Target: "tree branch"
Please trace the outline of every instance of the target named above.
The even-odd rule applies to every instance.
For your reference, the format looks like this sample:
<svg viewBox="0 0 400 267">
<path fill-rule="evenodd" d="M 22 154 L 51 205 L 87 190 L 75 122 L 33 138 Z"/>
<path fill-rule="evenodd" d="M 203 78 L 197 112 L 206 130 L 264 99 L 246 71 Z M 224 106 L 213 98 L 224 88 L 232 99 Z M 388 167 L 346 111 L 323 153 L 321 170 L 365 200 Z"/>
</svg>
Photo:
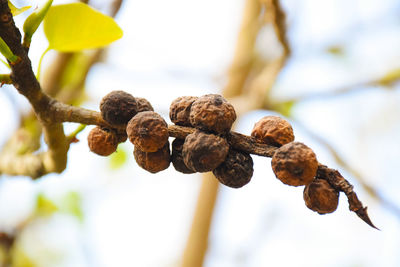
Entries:
<svg viewBox="0 0 400 267">
<path fill-rule="evenodd" d="M 11 79 L 13 84 L 18 91 L 28 99 L 34 109 L 35 113 L 42 125 L 45 135 L 45 140 L 48 145 L 48 151 L 43 154 L 36 155 L 38 159 L 34 161 L 43 160 L 42 164 L 31 165 L 38 167 L 33 173 L 41 174 L 43 166 L 46 171 L 53 172 L 59 172 L 63 171 L 66 165 L 67 158 L 66 154 L 68 147 L 62 125 L 49 120 L 48 112 L 48 108 L 51 104 L 52 99 L 42 92 L 40 85 L 35 76 L 32 69 L 31 62 L 28 56 L 27 51 L 21 44 L 21 33 L 15 25 L 11 12 L 8 6 L 8 1 L 4 0 L 0 0 L 0 36 L 6 43 L 14 54 L 20 58 L 19 62 L 13 63 L 9 62 L 11 69 Z M 31 156 L 26 155 L 23 160 L 32 159 L 35 155 L 29 155 Z"/>
<path fill-rule="evenodd" d="M 62 172 L 66 166 L 69 143 L 64 133 L 62 122 L 77 122 L 83 124 L 92 124 L 111 128 L 124 129 L 125 125 L 114 127 L 105 122 L 101 117 L 100 113 L 83 108 L 66 105 L 52 98 L 44 93 L 34 75 L 27 53 L 21 44 L 21 35 L 15 25 L 6 0 L 0 0 L 0 34 L 14 54 L 22 59 L 18 62 L 10 65 L 12 70 L 11 78 L 16 89 L 29 100 L 42 126 L 46 142 L 48 146 L 48 151 L 37 154 L 18 155 L 17 153 L 2 154 L 0 158 L 0 172 L 16 175 L 28 175 L 35 178 L 50 172 Z M 349 200 L 350 210 L 356 212 L 358 216 L 371 226 L 375 227 L 369 219 L 365 209 L 353 191 L 351 184 L 340 175 L 337 171 L 320 164 L 317 177 L 325 179 L 336 189 L 345 193 Z M 234 148 L 249 153 L 268 157 L 272 157 L 277 147 L 258 143 L 251 137 L 233 132 L 226 135 L 229 144 Z M 193 128 L 169 125 L 169 133 L 171 137 L 183 138 L 195 130 Z"/>
</svg>

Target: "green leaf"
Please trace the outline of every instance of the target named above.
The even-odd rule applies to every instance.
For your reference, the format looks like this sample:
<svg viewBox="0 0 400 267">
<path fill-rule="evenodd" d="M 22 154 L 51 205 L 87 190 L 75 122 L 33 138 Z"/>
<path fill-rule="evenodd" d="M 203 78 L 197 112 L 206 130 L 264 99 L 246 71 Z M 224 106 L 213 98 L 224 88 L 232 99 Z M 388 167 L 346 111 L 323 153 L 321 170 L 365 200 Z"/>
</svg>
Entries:
<svg viewBox="0 0 400 267">
<path fill-rule="evenodd" d="M 49 48 L 64 52 L 73 52 L 88 49 L 103 47 L 122 37 L 123 31 L 112 18 L 97 11 L 85 4 L 81 3 L 73 3 L 68 4 L 52 6 L 44 20 L 44 31 L 49 43 Z"/>
<path fill-rule="evenodd" d="M 9 47 L 0 36 L 0 53 L 8 60 L 12 63 L 14 63 L 18 61 L 20 59 L 16 55 L 15 56 Z"/>
<path fill-rule="evenodd" d="M 57 206 L 50 200 L 44 196 L 45 195 L 41 193 L 37 196 L 36 209 L 36 214 L 43 216 L 45 216 L 50 215 L 58 210 Z"/>
<path fill-rule="evenodd" d="M 31 8 L 31 6 L 27 6 L 19 8 L 15 7 L 10 1 L 8 1 L 8 5 L 10 9 L 13 16 L 14 16 L 18 15 L 22 13 L 30 8 Z"/>
<path fill-rule="evenodd" d="M 120 144 L 117 150 L 115 154 L 114 152 L 109 158 L 110 158 L 109 165 L 111 169 L 118 169 L 122 167 L 126 162 L 128 157 L 126 151 Z"/>
</svg>

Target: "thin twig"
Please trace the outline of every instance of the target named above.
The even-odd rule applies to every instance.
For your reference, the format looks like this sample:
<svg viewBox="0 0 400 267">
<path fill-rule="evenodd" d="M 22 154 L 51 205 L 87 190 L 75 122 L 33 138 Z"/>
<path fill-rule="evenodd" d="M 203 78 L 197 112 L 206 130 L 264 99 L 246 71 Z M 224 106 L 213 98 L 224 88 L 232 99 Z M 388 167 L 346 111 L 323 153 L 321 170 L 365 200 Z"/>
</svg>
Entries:
<svg viewBox="0 0 400 267">
<path fill-rule="evenodd" d="M 352 175 L 368 194 L 374 198 L 382 204 L 382 206 L 393 212 L 396 216 L 400 218 L 400 207 L 386 199 L 371 185 L 366 181 L 360 173 L 348 164 L 334 147 L 326 140 L 312 131 L 306 127 L 300 122 L 297 120 L 295 120 L 296 124 L 301 127 L 306 131 L 309 136 L 314 140 L 326 147 L 333 157 L 335 161 L 341 168 L 345 170 Z"/>
</svg>

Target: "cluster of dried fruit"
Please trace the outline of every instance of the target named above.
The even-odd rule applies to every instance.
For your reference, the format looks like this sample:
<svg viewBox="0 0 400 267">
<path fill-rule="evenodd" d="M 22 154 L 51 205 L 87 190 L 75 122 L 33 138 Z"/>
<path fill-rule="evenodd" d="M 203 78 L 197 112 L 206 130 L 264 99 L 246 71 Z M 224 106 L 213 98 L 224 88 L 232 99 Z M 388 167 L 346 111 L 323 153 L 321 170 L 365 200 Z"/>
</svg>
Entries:
<svg viewBox="0 0 400 267">
<path fill-rule="evenodd" d="M 100 109 L 102 118 L 111 125 L 124 125 L 139 112 L 148 111 L 153 111 L 153 108 L 147 100 L 143 98 L 134 97 L 130 94 L 123 91 L 113 91 L 105 96 L 100 103 Z M 124 131 L 118 131 L 117 128 L 108 128 L 97 126 L 91 130 L 88 136 L 88 144 L 91 151 L 102 156 L 107 156 L 116 151 L 118 144 L 127 140 L 127 133 Z"/>
<path fill-rule="evenodd" d="M 226 135 L 230 132 L 232 125 L 236 119 L 236 114 L 232 105 L 225 100 L 222 96 L 215 94 L 210 94 L 199 97 L 187 96 L 178 98 L 173 101 L 170 107 L 170 118 L 173 123 L 177 125 L 195 128 L 194 132 L 187 135 L 185 139 L 174 139 L 172 146 L 172 163 L 176 170 L 184 173 L 205 172 L 212 171 L 216 178 L 224 185 L 234 188 L 240 188 L 249 182 L 253 174 L 253 163 L 251 155 L 237 150 L 229 146 Z"/>
<path fill-rule="evenodd" d="M 227 139 L 236 117 L 234 107 L 221 96 L 216 94 L 210 94 L 199 97 L 188 96 L 176 98 L 170 106 L 170 119 L 176 125 L 193 129 L 183 138 L 176 138 L 172 143 L 172 154 L 170 150 L 168 125 L 162 117 L 154 111 L 150 103 L 142 98 L 137 98 L 122 91 L 114 91 L 104 97 L 100 105 L 101 115 L 106 122 L 113 126 L 126 125 L 126 132 L 119 132 L 114 129 L 96 127 L 89 134 L 88 141 L 91 151 L 103 156 L 109 155 L 116 150 L 118 143 L 123 142 L 128 138 L 134 145 L 134 156 L 139 166 L 150 172 L 155 173 L 167 169 L 171 162 L 176 170 L 183 173 L 207 172 L 212 171 L 215 176 L 222 184 L 234 188 L 239 188 L 249 183 L 253 174 L 253 161 L 250 154 L 232 147 Z M 277 147 L 271 162 L 273 170 L 277 178 L 287 185 L 300 186 L 305 185 L 304 198 L 307 207 L 321 214 L 329 213 L 335 211 L 337 207 L 339 193 L 325 180 L 316 178 L 318 166 L 318 162 L 314 153 L 310 148 L 299 142 L 294 142 L 294 136 L 292 126 L 285 120 L 276 116 L 266 116 L 255 124 L 251 136 L 255 142 Z"/>
<path fill-rule="evenodd" d="M 308 208 L 321 214 L 331 213 L 335 211 L 338 205 L 339 192 L 334 189 L 326 180 L 321 179 L 317 179 L 318 162 L 315 153 L 308 147 L 302 143 L 298 142 L 294 142 L 294 134 L 291 125 L 285 120 L 276 116 L 268 116 L 263 118 L 255 124 L 251 135 L 259 142 L 279 147 L 273 155 L 271 162 L 272 168 L 277 178 L 285 184 L 293 186 L 305 186 L 303 194 L 304 200 Z"/>
</svg>

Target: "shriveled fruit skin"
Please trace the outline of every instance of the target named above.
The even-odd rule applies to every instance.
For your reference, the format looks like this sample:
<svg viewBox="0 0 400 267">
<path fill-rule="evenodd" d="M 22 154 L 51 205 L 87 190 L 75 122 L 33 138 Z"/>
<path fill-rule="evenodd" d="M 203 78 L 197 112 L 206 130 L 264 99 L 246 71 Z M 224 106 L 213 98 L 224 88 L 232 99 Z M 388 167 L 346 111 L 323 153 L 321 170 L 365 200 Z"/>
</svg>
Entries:
<svg viewBox="0 0 400 267">
<path fill-rule="evenodd" d="M 265 116 L 255 124 L 251 134 L 251 136 L 255 138 L 259 142 L 279 147 L 283 145 L 294 141 L 294 135 L 293 130 L 289 122 L 277 116 Z"/>
<path fill-rule="evenodd" d="M 224 98 L 220 95 L 216 94 L 210 94 L 199 97 L 192 105 L 190 112 L 190 122 L 195 128 L 214 133 L 221 134 L 225 134 L 230 131 L 233 123 L 236 119 L 236 113 L 233 106 Z"/>
<path fill-rule="evenodd" d="M 303 196 L 306 206 L 310 209 L 321 214 L 325 214 L 334 212 L 337 208 L 339 199 L 339 194 L 326 180 L 320 179 L 315 179 L 304 188 Z"/>
<path fill-rule="evenodd" d="M 235 188 L 239 188 L 249 183 L 253 174 L 253 161 L 250 154 L 244 153 L 236 150 L 230 149 L 228 154 L 224 162 L 220 164 L 217 168 L 213 170 L 213 173 L 218 180 L 223 184 L 229 187 Z"/>
<path fill-rule="evenodd" d="M 211 171 L 224 161 L 227 155 L 229 150 L 229 146 L 227 142 L 224 138 L 217 136 L 213 134 L 208 134 L 203 132 L 199 130 L 197 130 L 186 137 L 185 141 L 183 145 L 182 154 L 184 161 L 185 165 L 190 169 L 196 172 L 206 172 Z"/>
<path fill-rule="evenodd" d="M 183 173 L 188 174 L 189 174 L 196 172 L 188 168 L 184 162 L 182 154 L 182 152 L 184 141 L 183 139 L 175 139 L 172 143 L 172 152 L 171 161 L 175 169 L 176 170 Z"/>
<path fill-rule="evenodd" d="M 118 138 L 116 134 L 111 130 L 110 130 L 103 128 L 97 126 L 90 131 L 87 139 L 89 148 L 91 151 L 101 156 L 107 156 L 111 154 L 116 151 L 118 144 Z"/>
<path fill-rule="evenodd" d="M 127 134 L 129 139 L 135 146 L 142 151 L 147 152 L 154 152 L 158 150 L 163 147 L 168 140 L 169 135 L 168 132 L 168 126 L 164 119 L 160 115 L 155 112 L 151 111 L 145 111 L 139 113 L 132 118 L 128 123 L 126 129 Z"/>
<path fill-rule="evenodd" d="M 318 167 L 318 162 L 315 153 L 308 147 L 302 143 L 298 142 L 291 142 L 280 147 L 274 154 L 271 161 L 272 168 L 277 178 L 287 185 L 297 186 L 306 185 L 312 182 L 312 181 L 316 175 Z"/>
<path fill-rule="evenodd" d="M 170 153 L 169 142 L 167 142 L 162 148 L 154 152 L 145 152 L 136 147 L 134 149 L 134 156 L 137 163 L 140 167 L 152 173 L 156 173 L 164 170 L 168 168 L 170 164 L 170 158 L 171 160 Z"/>
<path fill-rule="evenodd" d="M 138 106 L 137 110 L 138 114 L 139 112 L 148 111 L 154 111 L 154 110 L 151 104 L 147 99 L 138 97 L 135 97 Z"/>
<path fill-rule="evenodd" d="M 176 98 L 172 103 L 171 102 L 169 115 L 172 122 L 177 125 L 184 126 L 192 126 L 189 119 L 191 107 L 194 101 L 198 99 L 198 97 L 192 96 L 183 96 Z"/>
<path fill-rule="evenodd" d="M 113 125 L 126 124 L 131 118 L 137 114 L 137 109 L 138 107 L 136 99 L 130 94 L 123 91 L 113 91 L 108 94 L 104 96 L 100 104 L 100 108 L 101 114 L 104 120 Z"/>
</svg>

